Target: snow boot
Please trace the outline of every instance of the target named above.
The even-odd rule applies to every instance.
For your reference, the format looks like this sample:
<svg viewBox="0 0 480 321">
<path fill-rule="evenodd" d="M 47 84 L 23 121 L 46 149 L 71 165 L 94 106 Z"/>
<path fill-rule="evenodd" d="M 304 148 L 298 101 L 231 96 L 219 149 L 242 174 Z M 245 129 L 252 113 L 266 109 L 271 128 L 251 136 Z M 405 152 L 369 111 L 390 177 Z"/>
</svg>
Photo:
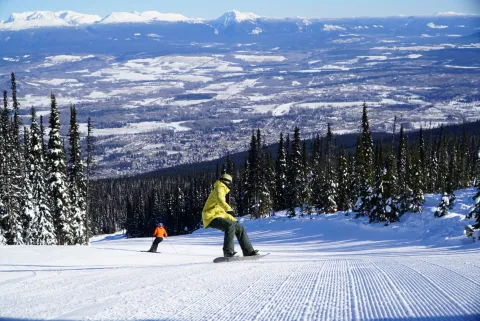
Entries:
<svg viewBox="0 0 480 321">
<path fill-rule="evenodd" d="M 246 254 L 243 255 L 245 256 L 256 256 L 261 255 L 257 252 L 259 252 L 258 250 L 254 250 Z"/>
</svg>

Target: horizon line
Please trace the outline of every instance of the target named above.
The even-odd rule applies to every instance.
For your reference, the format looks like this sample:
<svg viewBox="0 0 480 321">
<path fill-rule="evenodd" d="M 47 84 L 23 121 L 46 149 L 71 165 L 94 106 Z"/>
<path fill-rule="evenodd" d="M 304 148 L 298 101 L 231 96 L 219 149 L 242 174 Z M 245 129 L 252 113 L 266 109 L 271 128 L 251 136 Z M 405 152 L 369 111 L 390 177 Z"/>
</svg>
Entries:
<svg viewBox="0 0 480 321">
<path fill-rule="evenodd" d="M 146 10 L 141 12 L 137 11 L 112 11 L 104 16 L 94 13 L 84 13 L 77 11 L 67 9 L 63 10 L 57 10 L 53 11 L 47 10 L 35 10 L 19 12 L 12 12 L 6 20 L 0 20 L 0 23 L 6 23 L 7 20 L 11 18 L 13 14 L 18 14 L 44 12 L 50 12 L 54 13 L 65 12 L 72 12 L 85 15 L 95 15 L 101 17 L 101 20 L 92 23 L 96 23 L 104 19 L 113 13 L 134 13 L 141 14 L 145 12 L 156 12 L 164 14 L 180 14 L 191 20 L 197 20 L 208 21 L 217 19 L 228 13 L 236 12 L 244 14 L 254 14 L 259 17 L 255 19 L 308 19 L 312 20 L 325 19 L 339 19 L 362 18 L 391 18 L 414 17 L 453 17 L 470 16 L 475 17 L 480 15 L 475 13 L 462 13 L 450 11 L 446 11 L 429 14 L 415 14 L 411 15 L 405 14 L 388 15 L 368 16 L 349 16 L 327 17 L 315 17 L 293 16 L 278 17 L 274 16 L 266 16 L 255 14 L 254 12 L 248 11 L 230 10 L 225 12 L 216 18 L 189 17 L 177 12 L 162 12 L 155 10 Z"/>
</svg>

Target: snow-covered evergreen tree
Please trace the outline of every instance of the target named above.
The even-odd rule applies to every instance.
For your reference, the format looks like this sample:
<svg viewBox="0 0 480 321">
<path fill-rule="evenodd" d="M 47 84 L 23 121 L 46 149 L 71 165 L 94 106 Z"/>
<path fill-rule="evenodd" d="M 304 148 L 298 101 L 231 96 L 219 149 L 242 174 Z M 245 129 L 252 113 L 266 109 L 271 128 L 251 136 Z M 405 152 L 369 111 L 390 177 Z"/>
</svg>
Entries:
<svg viewBox="0 0 480 321">
<path fill-rule="evenodd" d="M 67 169 L 68 173 L 70 197 L 70 210 L 71 242 L 74 244 L 84 244 L 88 243 L 86 236 L 85 226 L 86 214 L 86 182 L 83 163 L 81 155 L 80 134 L 76 116 L 76 107 L 71 105 L 70 110 L 71 115 L 70 119 L 69 138 L 69 157 Z"/>
<path fill-rule="evenodd" d="M 8 137 L 10 124 L 9 117 L 9 112 L 7 100 L 7 94 L 4 90 L 4 106 L 1 111 L 0 116 L 0 245 L 6 244 L 7 241 L 6 236 L 7 221 L 6 219 L 7 209 L 5 201 L 8 201 L 8 195 L 9 185 L 7 185 L 8 179 L 7 175 L 8 161 L 8 155 L 7 150 L 9 135 Z"/>
<path fill-rule="evenodd" d="M 302 146 L 302 157 L 303 179 L 304 185 L 303 185 L 301 198 L 302 200 L 302 206 L 301 210 L 303 214 L 312 215 L 312 190 L 311 186 L 312 178 L 312 170 L 310 165 L 308 161 L 308 156 L 306 142 L 304 139 Z"/>
<path fill-rule="evenodd" d="M 409 184 L 410 196 L 408 201 L 409 205 L 409 210 L 415 213 L 422 212 L 425 201 L 424 194 L 424 180 L 425 176 L 422 172 L 422 168 L 424 168 L 421 157 L 418 157 L 418 159 L 412 161 L 415 163 L 409 165 L 409 180 L 408 178 Z"/>
<path fill-rule="evenodd" d="M 463 126 L 463 130 L 460 147 L 458 149 L 458 154 L 457 158 L 458 162 L 457 171 L 457 176 L 459 181 L 459 185 L 463 187 L 470 186 L 471 182 L 469 175 L 470 171 L 469 170 L 469 164 L 470 154 L 472 151 L 469 151 L 469 141 L 465 124 Z"/>
<path fill-rule="evenodd" d="M 185 208 L 186 201 L 184 191 L 179 187 L 177 187 L 174 191 L 173 196 L 174 215 L 175 215 L 177 219 L 175 221 L 176 225 L 174 228 L 177 232 L 179 234 L 184 234 L 185 232 L 185 227 L 186 227 L 183 222 L 183 220 L 179 219 L 184 217 L 186 213 Z"/>
<path fill-rule="evenodd" d="M 363 108 L 362 121 L 362 135 L 357 147 L 356 171 L 358 178 L 358 185 L 359 195 L 355 205 L 354 210 L 357 214 L 357 216 L 362 216 L 369 215 L 373 206 L 372 202 L 373 200 L 373 178 L 374 174 L 373 163 L 373 141 L 370 130 L 367 112 L 367 106 L 364 102 Z"/>
<path fill-rule="evenodd" d="M 264 159 L 264 165 L 262 186 L 261 197 L 261 205 L 260 209 L 261 217 L 271 216 L 273 211 L 273 203 L 274 199 L 273 199 L 275 184 L 274 178 L 275 176 L 274 170 L 274 166 L 273 162 L 271 158 L 271 154 L 264 151 L 263 155 Z M 264 146 L 264 150 L 267 148 Z"/>
<path fill-rule="evenodd" d="M 14 245 L 23 244 L 21 212 L 23 189 L 23 163 L 20 145 L 20 139 L 15 135 L 16 131 L 13 121 L 9 121 L 9 113 L 7 96 L 7 92 L 4 90 L 4 106 L 2 114 L 2 134 L 4 142 L 4 158 L 2 166 L 3 171 L 2 174 L 1 195 L 2 211 L 1 224 L 5 231 L 5 237 L 8 245 Z"/>
<path fill-rule="evenodd" d="M 311 157 L 312 179 L 311 177 L 312 193 L 311 200 L 317 211 L 319 213 L 323 211 L 325 197 L 324 199 L 325 175 L 325 167 L 323 151 L 323 140 L 318 134 L 315 139 L 313 144 L 313 148 Z"/>
<path fill-rule="evenodd" d="M 398 187 L 399 205 L 399 209 L 402 214 L 409 210 L 410 206 L 409 200 L 411 199 L 412 192 L 408 183 L 408 172 L 407 145 L 406 138 L 404 132 L 403 123 L 400 129 L 400 134 L 398 147 L 397 154 L 397 179 Z"/>
<path fill-rule="evenodd" d="M 337 201 L 338 195 L 337 191 L 338 185 L 336 180 L 337 178 L 336 168 L 334 155 L 335 153 L 335 148 L 330 123 L 328 123 L 327 130 L 326 140 L 325 163 L 325 185 L 323 189 L 324 191 L 324 204 L 323 213 L 335 213 L 338 209 Z"/>
<path fill-rule="evenodd" d="M 226 173 L 232 175 L 234 175 L 235 165 L 234 167 L 234 162 L 232 161 L 229 153 L 228 152 L 224 162 L 222 163 L 221 172 L 220 174 L 222 175 Z"/>
<path fill-rule="evenodd" d="M 358 186 L 357 182 L 359 181 L 358 176 L 356 170 L 356 161 L 354 155 L 353 157 L 353 153 L 349 153 L 347 158 L 348 164 L 348 175 L 349 179 L 348 186 L 349 187 L 348 191 L 350 206 L 350 210 L 354 210 L 353 209 L 358 197 Z"/>
<path fill-rule="evenodd" d="M 279 144 L 277 152 L 277 158 L 275 164 L 275 195 L 274 208 L 277 210 L 281 210 L 286 209 L 287 205 L 286 201 L 287 189 L 287 166 L 285 150 L 284 145 L 283 133 L 280 133 L 280 139 Z"/>
<path fill-rule="evenodd" d="M 448 214 L 449 206 L 449 197 L 447 193 L 444 193 L 444 194 L 440 202 L 434 215 L 436 217 L 442 217 Z"/>
<path fill-rule="evenodd" d="M 291 154 L 288 165 L 288 176 L 289 206 L 290 216 L 296 216 L 294 209 L 302 205 L 302 190 L 305 183 L 304 180 L 304 172 L 302 162 L 301 146 L 300 129 L 296 126 L 294 133 L 294 137 L 292 145 L 292 149 Z"/>
<path fill-rule="evenodd" d="M 35 244 L 42 245 L 51 245 L 56 244 L 55 232 L 51 215 L 47 190 L 46 166 L 43 149 L 43 141 L 40 136 L 41 132 L 37 123 L 34 107 L 32 108 L 31 117 L 30 135 L 31 135 L 28 161 L 29 167 L 29 171 L 27 172 L 32 188 L 34 215 L 35 219 L 32 226 L 34 233 Z"/>
<path fill-rule="evenodd" d="M 439 167 L 438 150 L 432 146 L 431 145 L 429 156 L 428 163 L 428 167 L 427 169 L 428 173 L 427 190 L 434 192 L 439 190 L 437 180 Z M 433 143 L 430 144 L 432 145 Z"/>
<path fill-rule="evenodd" d="M 87 241 L 89 240 L 90 232 L 90 213 L 89 209 L 90 189 L 90 179 L 93 169 L 94 162 L 93 158 L 94 148 L 93 125 L 91 118 L 89 116 L 87 124 L 87 136 L 86 141 L 87 139 L 86 154 L 86 185 L 87 193 L 86 191 L 87 199 L 86 205 L 85 228 L 85 236 Z"/>
<path fill-rule="evenodd" d="M 437 184 L 437 190 L 442 192 L 446 191 L 447 187 L 447 179 L 449 175 L 449 158 L 447 144 L 447 140 L 444 131 L 443 124 L 440 129 L 440 135 L 437 141 L 437 149 L 438 163 L 437 180 L 436 178 Z"/>
<path fill-rule="evenodd" d="M 423 132 L 423 128 L 420 128 L 419 136 L 419 141 L 417 151 L 412 154 L 416 157 L 412 157 L 410 162 L 408 178 L 409 185 L 411 189 L 411 197 L 409 201 L 410 205 L 410 210 L 415 213 L 422 212 L 425 201 L 424 194 L 427 185 L 426 183 L 428 179 L 428 172 L 426 168 L 426 163 L 427 155 Z"/>
<path fill-rule="evenodd" d="M 21 132 L 20 134 L 21 121 L 19 109 L 20 104 L 18 103 L 17 96 L 16 82 L 14 73 L 12 71 L 11 76 L 12 102 L 13 115 L 12 124 L 12 129 L 13 133 L 12 138 L 16 153 L 19 161 L 23 161 L 21 153 L 22 153 L 22 147 L 20 138 Z"/>
<path fill-rule="evenodd" d="M 49 172 L 48 176 L 49 196 L 52 208 L 52 213 L 55 229 L 55 234 L 57 238 L 57 244 L 64 245 L 72 243 L 70 221 L 70 202 L 66 172 L 65 155 L 60 131 L 61 127 L 59 113 L 55 96 L 52 92 L 51 97 L 50 127 L 48 147 L 48 164 Z"/>
<path fill-rule="evenodd" d="M 414 167 L 419 171 L 419 172 L 422 177 L 422 186 L 424 191 L 427 189 L 429 177 L 429 172 L 427 169 L 428 164 L 427 163 L 427 148 L 425 140 L 423 127 L 420 127 L 419 133 L 418 154 L 418 159 L 417 166 Z"/>
<path fill-rule="evenodd" d="M 339 155 L 338 164 L 337 183 L 338 181 L 338 209 L 341 211 L 348 211 L 352 206 L 350 198 L 350 193 L 349 189 L 350 187 L 349 183 L 350 179 L 350 174 L 348 161 L 345 153 L 345 149 L 342 147 Z"/>
<path fill-rule="evenodd" d="M 393 222 L 398 221 L 401 213 L 398 207 L 397 185 L 397 181 L 395 165 L 395 158 L 392 151 L 386 156 L 385 165 L 379 174 L 375 188 L 375 192 L 373 198 L 373 207 L 370 216 L 370 222 L 386 222 L 386 224 Z"/>
<path fill-rule="evenodd" d="M 246 168 L 244 173 L 246 185 L 244 193 L 245 193 L 244 202 L 245 200 L 244 207 L 246 211 L 245 215 L 246 214 L 253 215 L 253 217 L 261 217 L 259 212 L 260 208 L 260 192 L 261 176 L 259 160 L 259 154 L 260 152 L 258 147 L 257 136 L 255 133 L 252 133 L 249 152 L 248 157 L 248 165 Z"/>
<path fill-rule="evenodd" d="M 22 205 L 21 210 L 22 236 L 24 244 L 30 245 L 34 245 L 36 242 L 35 237 L 35 233 L 33 225 L 37 218 L 36 213 L 34 209 L 34 200 L 33 193 L 32 184 L 29 173 L 33 164 L 30 163 L 30 146 L 31 144 L 29 131 L 25 126 L 24 131 L 24 160 L 22 163 L 26 165 L 24 171 L 25 175 L 23 185 Z"/>
<path fill-rule="evenodd" d="M 11 129 L 11 141 L 13 148 L 11 155 L 13 174 L 11 182 L 12 186 L 11 193 L 11 203 L 13 211 L 17 212 L 21 225 L 23 225 L 22 219 L 25 194 L 23 193 L 26 189 L 25 184 L 25 159 L 23 150 L 23 146 L 21 142 L 21 135 L 20 128 L 22 124 L 20 116 L 19 105 L 17 98 L 17 87 L 14 73 L 12 71 L 11 76 L 12 104 L 13 115 Z M 24 244 L 23 240 L 22 241 L 18 241 L 14 244 Z"/>
<path fill-rule="evenodd" d="M 44 158 L 46 161 L 48 154 L 48 146 L 46 142 L 45 141 L 45 135 L 46 137 L 45 131 L 43 117 L 43 115 L 40 115 L 40 120 L 39 124 L 40 128 L 40 136 Z"/>
</svg>

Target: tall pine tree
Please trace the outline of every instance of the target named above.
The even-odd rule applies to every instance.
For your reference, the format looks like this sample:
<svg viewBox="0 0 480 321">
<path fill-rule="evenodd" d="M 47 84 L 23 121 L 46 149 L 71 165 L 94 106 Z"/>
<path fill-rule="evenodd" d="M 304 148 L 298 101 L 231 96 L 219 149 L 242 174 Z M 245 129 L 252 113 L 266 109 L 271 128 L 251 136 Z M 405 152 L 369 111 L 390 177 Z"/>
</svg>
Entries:
<svg viewBox="0 0 480 321">
<path fill-rule="evenodd" d="M 19 146 L 20 142 L 18 135 L 18 130 L 15 129 L 14 122 L 9 120 L 9 113 L 7 96 L 7 92 L 4 90 L 4 108 L 2 114 L 2 132 L 5 150 L 2 176 L 3 176 L 1 196 L 2 212 L 1 224 L 5 232 L 6 244 L 13 245 L 23 244 L 23 237 L 22 232 L 23 228 L 21 218 L 23 191 L 23 164 L 21 150 Z M 18 110 L 15 112 L 18 114 Z"/>
<path fill-rule="evenodd" d="M 55 230 L 55 234 L 57 238 L 57 244 L 62 245 L 72 244 L 70 220 L 70 201 L 66 171 L 66 160 L 60 131 L 61 127 L 59 113 L 55 96 L 52 92 L 51 97 L 50 128 L 48 146 L 48 163 L 49 171 L 48 176 L 49 196 L 51 203 L 51 207 Z"/>
<path fill-rule="evenodd" d="M 41 132 L 36 120 L 35 108 L 32 108 L 31 113 L 31 120 L 30 133 L 31 135 L 28 162 L 30 166 L 28 173 L 32 188 L 32 192 L 34 204 L 33 203 L 35 221 L 33 223 L 33 227 L 35 244 L 42 245 L 51 245 L 56 244 L 56 240 L 52 217 L 51 215 L 47 190 L 46 165 L 43 148 L 43 141 L 40 136 Z"/>
<path fill-rule="evenodd" d="M 85 226 L 86 216 L 86 182 L 83 163 L 81 155 L 80 134 L 76 116 L 76 107 L 71 105 L 70 110 L 69 145 L 69 157 L 67 167 L 69 184 L 70 198 L 70 208 L 71 242 L 74 244 L 84 244 L 88 243 L 86 236 Z"/>
<path fill-rule="evenodd" d="M 302 207 L 302 192 L 304 185 L 304 172 L 302 164 L 300 129 L 296 126 L 294 133 L 294 137 L 292 147 L 291 155 L 289 158 L 289 163 L 287 164 L 288 180 L 288 196 L 289 194 L 288 202 L 289 200 L 288 208 L 290 216 L 296 216 L 295 207 Z"/>
<path fill-rule="evenodd" d="M 275 195 L 274 208 L 277 210 L 281 210 L 287 207 L 286 199 L 288 191 L 287 188 L 287 166 L 285 150 L 284 145 L 283 133 L 281 133 L 277 152 L 277 156 L 275 164 Z"/>
<path fill-rule="evenodd" d="M 90 179 L 93 171 L 94 163 L 93 154 L 94 156 L 94 147 L 93 126 L 92 121 L 89 116 L 87 124 L 87 133 L 86 144 L 87 142 L 86 151 L 86 194 L 87 200 L 86 204 L 85 227 L 85 237 L 88 243 L 90 235 L 90 222 L 91 220 L 89 206 L 90 208 Z"/>
<path fill-rule="evenodd" d="M 410 209 L 409 199 L 411 195 L 410 189 L 408 185 L 408 172 L 407 145 L 406 138 L 404 132 L 403 123 L 400 129 L 400 134 L 398 147 L 397 152 L 397 178 L 399 198 L 399 208 L 402 214 Z"/>
<path fill-rule="evenodd" d="M 337 188 L 338 186 L 336 181 L 337 177 L 335 161 L 334 155 L 335 153 L 335 147 L 332 133 L 330 123 L 328 123 L 327 130 L 326 140 L 325 161 L 325 184 L 323 189 L 324 193 L 324 199 L 323 203 L 324 205 L 323 212 L 327 213 L 332 213 L 336 212 L 338 208 L 337 201 L 338 196 L 337 193 Z"/>
<path fill-rule="evenodd" d="M 367 106 L 365 102 L 363 106 L 362 123 L 362 135 L 358 145 L 357 146 L 357 168 L 358 182 L 359 196 L 355 205 L 354 211 L 356 212 L 358 216 L 368 216 L 372 210 L 373 204 L 373 179 L 374 175 L 373 156 L 373 141 L 370 129 L 367 112 Z"/>
<path fill-rule="evenodd" d="M 24 126 L 24 161 L 22 162 L 25 166 L 24 171 L 25 175 L 23 184 L 22 207 L 21 212 L 22 232 L 23 242 L 28 245 L 32 245 L 36 244 L 35 235 L 34 224 L 37 219 L 36 214 L 34 207 L 34 203 L 33 188 L 31 178 L 29 171 L 31 170 L 30 145 L 31 145 L 30 138 L 30 134 L 28 129 Z"/>
<path fill-rule="evenodd" d="M 349 190 L 350 188 L 349 184 L 351 180 L 348 160 L 344 148 L 342 147 L 339 154 L 338 163 L 338 171 L 337 175 L 338 189 L 338 210 L 343 211 L 348 211 L 352 207 Z"/>
</svg>

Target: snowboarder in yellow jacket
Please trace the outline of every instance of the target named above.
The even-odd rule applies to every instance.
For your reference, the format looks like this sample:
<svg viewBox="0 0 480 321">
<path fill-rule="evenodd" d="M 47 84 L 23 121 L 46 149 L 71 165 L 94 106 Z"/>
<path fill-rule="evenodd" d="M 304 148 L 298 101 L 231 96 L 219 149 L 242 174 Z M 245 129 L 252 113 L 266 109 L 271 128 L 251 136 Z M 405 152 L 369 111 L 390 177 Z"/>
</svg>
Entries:
<svg viewBox="0 0 480 321">
<path fill-rule="evenodd" d="M 232 215 L 234 214 L 233 210 L 226 201 L 226 196 L 230 191 L 232 180 L 231 174 L 223 174 L 220 179 L 215 182 L 214 187 L 207 200 L 202 212 L 202 217 L 204 228 L 208 228 L 211 227 L 222 231 L 225 233 L 223 251 L 225 257 L 231 257 L 235 255 L 234 246 L 234 235 L 236 236 L 242 250 L 244 256 L 251 256 L 258 255 L 258 251 L 253 249 L 247 234 L 243 226 L 237 222 L 236 218 Z"/>
</svg>

